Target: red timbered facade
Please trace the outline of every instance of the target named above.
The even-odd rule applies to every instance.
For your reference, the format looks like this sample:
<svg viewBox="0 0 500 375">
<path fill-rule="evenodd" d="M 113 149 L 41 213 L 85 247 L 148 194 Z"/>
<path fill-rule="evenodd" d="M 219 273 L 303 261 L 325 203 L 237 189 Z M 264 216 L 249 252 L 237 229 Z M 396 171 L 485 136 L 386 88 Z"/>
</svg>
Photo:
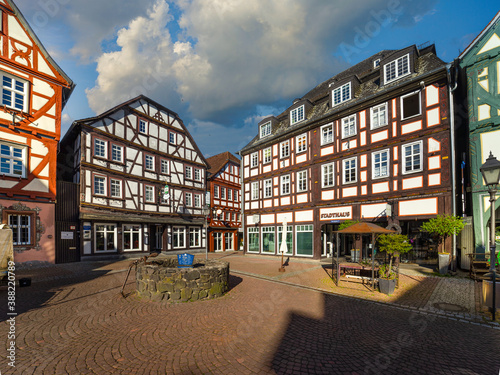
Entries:
<svg viewBox="0 0 500 375">
<path fill-rule="evenodd" d="M 61 128 L 61 112 L 74 87 L 72 80 L 67 76 L 50 56 L 13 2 L 9 0 L 0 0 L 0 70 L 2 86 L 2 95 L 0 106 L 0 205 L 2 223 L 9 225 L 12 229 L 16 262 L 34 261 L 55 262 L 55 212 L 57 151 Z"/>
<path fill-rule="evenodd" d="M 210 198 L 210 205 L 211 213 L 209 223 L 209 251 L 216 251 L 239 250 L 242 237 L 241 229 L 240 164 L 240 160 L 229 152 L 225 152 L 206 159 L 210 166 L 207 176 L 207 188 Z"/>
<path fill-rule="evenodd" d="M 264 119 L 259 124 L 259 133 L 240 153 L 242 157 L 244 231 L 246 253 L 278 254 L 283 236 L 282 232 L 286 221 L 287 255 L 317 258 L 327 255 L 334 244 L 334 232 L 343 220 L 355 220 L 377 222 L 383 226 L 399 229 L 410 237 L 414 246 L 413 258 L 422 260 L 435 257 L 435 246 L 427 236 L 418 230 L 422 222 L 439 214 L 452 213 L 450 131 L 447 71 L 446 64 L 436 56 L 434 45 L 421 48 L 411 46 L 400 50 L 382 51 L 324 82 L 296 101 L 281 115 Z M 341 254 L 360 247 L 367 254 L 369 239 L 359 238 L 356 244 L 344 242 L 341 247 Z"/>
<path fill-rule="evenodd" d="M 206 178 L 207 163 L 182 121 L 176 113 L 141 95 L 96 117 L 75 121 L 61 142 L 60 163 L 61 179 L 79 185 L 79 226 L 81 234 L 80 245 L 81 257 L 115 254 L 144 253 L 166 251 L 201 251 L 205 249 L 204 217 L 202 208 L 205 204 Z"/>
</svg>

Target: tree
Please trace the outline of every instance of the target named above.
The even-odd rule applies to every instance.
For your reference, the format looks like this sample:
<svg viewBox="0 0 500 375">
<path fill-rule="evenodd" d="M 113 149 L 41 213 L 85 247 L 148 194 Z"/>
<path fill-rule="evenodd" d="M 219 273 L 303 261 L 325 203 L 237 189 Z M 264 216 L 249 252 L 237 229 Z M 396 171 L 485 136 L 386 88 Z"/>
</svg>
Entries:
<svg viewBox="0 0 500 375">
<path fill-rule="evenodd" d="M 339 224 L 339 230 L 342 230 L 352 225 L 359 223 L 359 220 L 346 220 Z"/>
<path fill-rule="evenodd" d="M 445 248 L 445 243 L 447 238 L 452 235 L 456 235 L 461 232 L 465 225 L 461 217 L 457 216 L 449 215 L 439 215 L 435 218 L 433 218 L 426 222 L 421 226 L 421 230 L 429 233 L 438 237 L 440 242 L 442 242 L 442 253 L 446 253 Z"/>
<path fill-rule="evenodd" d="M 389 267 L 380 267 L 379 273 L 381 278 L 386 278 L 390 279 L 395 277 L 394 273 L 392 270 L 392 259 L 398 257 L 402 254 L 408 253 L 412 248 L 412 246 L 409 241 L 407 235 L 399 234 L 383 234 L 378 237 L 378 247 L 381 252 L 386 252 L 390 257 Z"/>
</svg>

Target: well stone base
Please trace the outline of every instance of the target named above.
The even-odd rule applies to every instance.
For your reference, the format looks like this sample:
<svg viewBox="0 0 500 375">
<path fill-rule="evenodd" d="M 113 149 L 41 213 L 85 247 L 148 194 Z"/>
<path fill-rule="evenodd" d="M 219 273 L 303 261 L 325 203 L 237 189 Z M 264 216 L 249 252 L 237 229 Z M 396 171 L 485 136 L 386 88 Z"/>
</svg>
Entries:
<svg viewBox="0 0 500 375">
<path fill-rule="evenodd" d="M 192 267 L 186 268 L 177 268 L 177 258 L 172 257 L 161 260 L 154 260 L 149 264 L 139 263 L 136 271 L 136 285 L 137 293 L 140 297 L 156 301 L 182 302 L 193 301 L 215 298 L 222 296 L 228 290 L 229 274 L 229 263 L 221 260 L 197 261 Z"/>
</svg>

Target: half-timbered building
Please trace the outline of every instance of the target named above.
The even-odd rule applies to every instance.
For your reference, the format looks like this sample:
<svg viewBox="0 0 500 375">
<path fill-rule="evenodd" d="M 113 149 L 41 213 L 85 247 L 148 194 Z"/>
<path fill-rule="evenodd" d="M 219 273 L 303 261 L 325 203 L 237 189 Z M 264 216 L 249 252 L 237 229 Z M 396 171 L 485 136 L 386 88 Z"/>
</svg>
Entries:
<svg viewBox="0 0 500 375">
<path fill-rule="evenodd" d="M 240 177 L 240 160 L 229 152 L 225 152 L 206 159 L 210 166 L 207 176 L 207 188 L 210 198 L 210 206 L 211 212 L 209 224 L 209 251 L 217 251 L 238 250 L 242 239 L 241 226 L 241 199 L 240 192 L 241 188 Z"/>
<path fill-rule="evenodd" d="M 468 146 L 458 149 L 468 156 L 462 158 L 465 185 L 464 190 L 460 192 L 464 212 L 473 219 L 474 239 L 474 249 L 470 246 L 463 250 L 467 253 L 472 252 L 483 253 L 489 247 L 491 211 L 489 200 L 490 196 L 479 169 L 491 153 L 500 160 L 500 13 L 499 11 L 486 27 L 459 56 L 460 76 L 456 107 L 467 126 L 464 135 L 464 139 L 468 139 Z M 496 199 L 496 225 L 500 227 L 500 199 Z M 497 241 L 497 249 L 500 245 L 500 237 Z"/>
<path fill-rule="evenodd" d="M 147 252 L 201 250 L 205 248 L 204 218 L 202 210 L 205 200 L 207 163 L 182 121 L 176 113 L 142 95 L 95 117 L 75 121 L 62 140 L 60 149 L 61 179 L 79 184 L 79 226 L 81 234 L 80 251 L 83 257 L 104 254 L 142 253 Z"/>
<path fill-rule="evenodd" d="M 421 260 L 435 256 L 435 243 L 418 229 L 424 221 L 437 215 L 452 213 L 450 132 L 447 65 L 437 57 L 434 44 L 420 47 L 412 46 L 398 50 L 384 50 L 325 81 L 294 102 L 286 111 L 277 116 L 269 116 L 258 123 L 258 135 L 239 152 L 242 158 L 242 179 L 245 249 L 247 253 L 277 254 L 285 237 L 288 256 L 319 258 L 327 255 L 334 243 L 334 232 L 343 220 L 355 220 L 376 222 L 383 226 L 399 229 L 410 237 L 414 247 L 411 257 Z M 342 254 L 355 246 L 367 254 L 369 241 L 362 238 L 356 244 L 344 243 L 340 248 Z"/>
<path fill-rule="evenodd" d="M 0 0 L 0 71 L 2 86 L 0 110 L 0 210 L 2 223 L 9 225 L 13 232 L 13 242 L 16 262 L 34 261 L 55 262 L 55 218 L 57 149 L 61 130 L 61 113 L 74 87 L 72 80 L 68 77 L 50 56 L 14 3 L 9 0 Z"/>
</svg>

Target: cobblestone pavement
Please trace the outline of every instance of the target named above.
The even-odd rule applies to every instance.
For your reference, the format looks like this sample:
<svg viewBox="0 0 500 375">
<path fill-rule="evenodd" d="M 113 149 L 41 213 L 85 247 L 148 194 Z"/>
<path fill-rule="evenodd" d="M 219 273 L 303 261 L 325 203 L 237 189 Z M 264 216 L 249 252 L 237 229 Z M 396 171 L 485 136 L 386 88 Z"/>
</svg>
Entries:
<svg viewBox="0 0 500 375">
<path fill-rule="evenodd" d="M 500 331 L 498 327 L 428 312 L 424 310 L 334 294 L 309 286 L 282 282 L 285 277 L 264 279 L 233 272 L 230 281 L 230 291 L 222 298 L 199 302 L 174 304 L 141 301 L 133 295 L 134 277 L 126 285 L 127 299 L 119 294 L 129 261 L 48 267 L 31 286 L 17 289 L 16 302 L 16 337 L 15 370 L 8 366 L 7 343 L 0 355 L 0 372 L 4 374 L 260 374 L 498 374 L 500 367 Z M 0 290 L 0 338 L 6 342 L 9 328 L 6 309 L 6 290 Z M 315 272 L 328 272 L 313 264 L 309 267 L 300 264 L 290 274 L 290 280 L 306 274 L 301 280 L 306 283 Z M 57 268 L 64 269 L 63 274 L 58 276 Z M 38 270 L 30 270 L 34 277 Z"/>
</svg>

